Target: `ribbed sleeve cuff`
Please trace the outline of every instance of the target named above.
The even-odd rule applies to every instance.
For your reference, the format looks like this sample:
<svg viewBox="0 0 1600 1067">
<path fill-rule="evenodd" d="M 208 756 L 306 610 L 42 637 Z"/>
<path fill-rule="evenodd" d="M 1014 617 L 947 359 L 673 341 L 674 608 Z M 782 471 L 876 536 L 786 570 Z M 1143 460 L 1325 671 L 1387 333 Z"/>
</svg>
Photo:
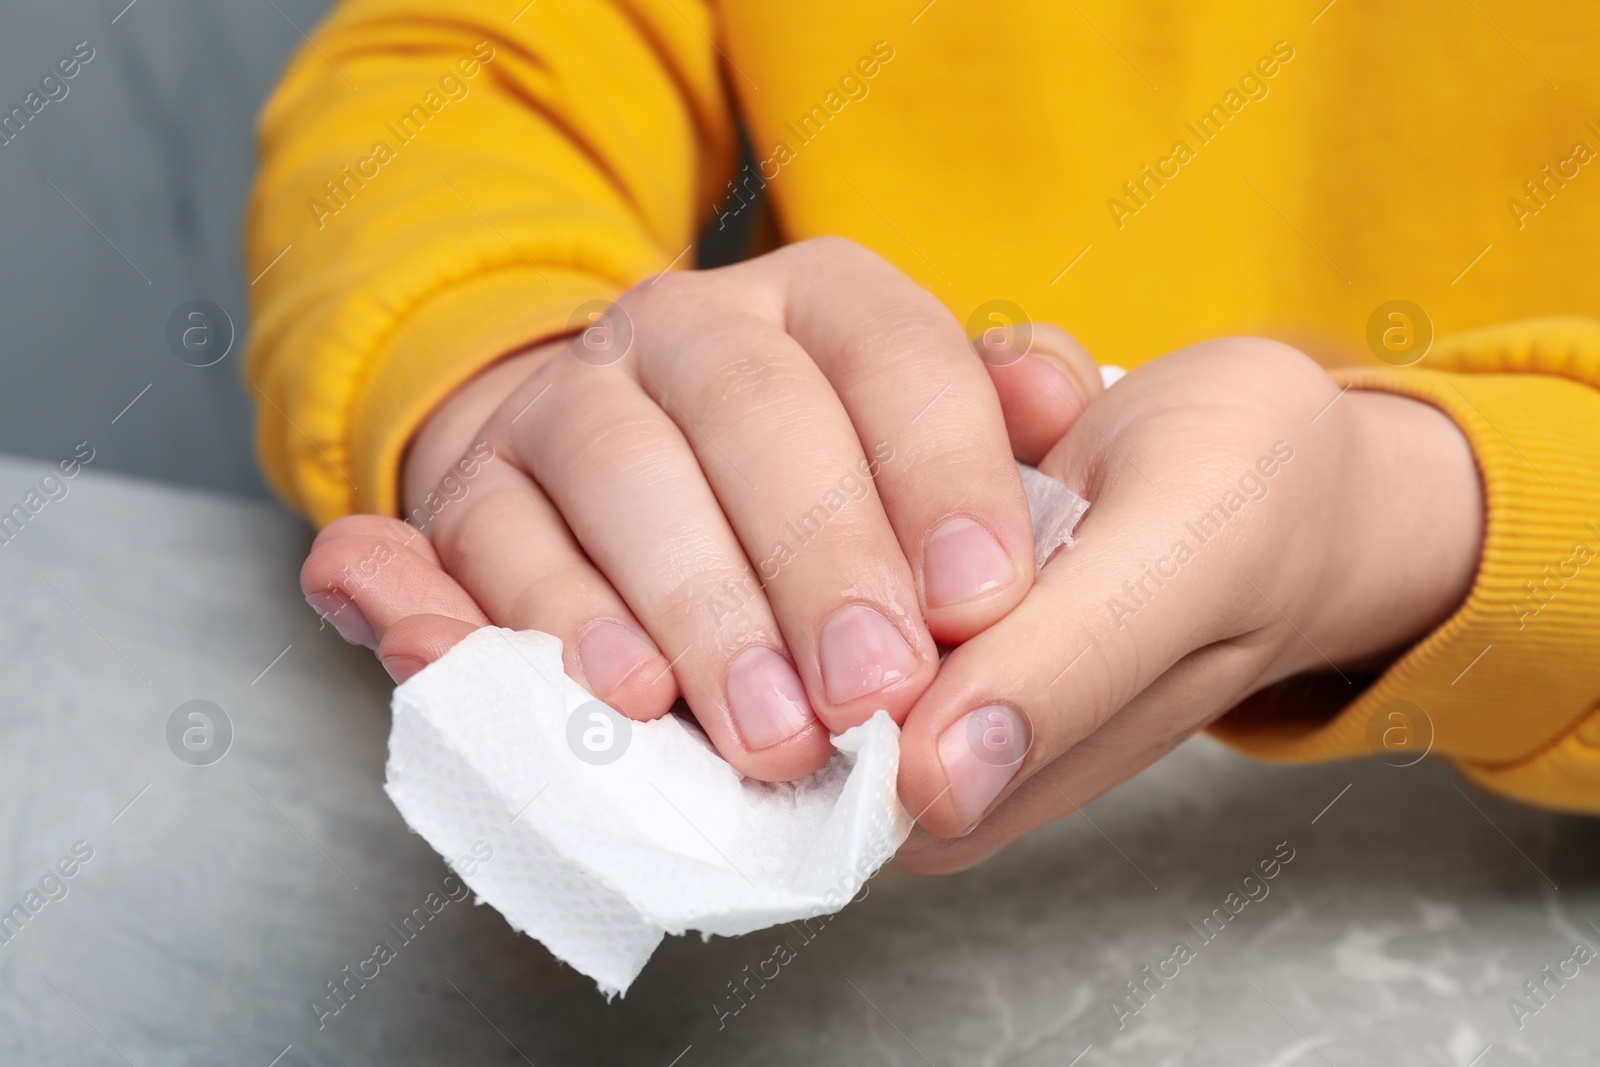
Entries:
<svg viewBox="0 0 1600 1067">
<path fill-rule="evenodd" d="M 486 274 L 446 289 L 417 306 L 390 335 L 382 351 L 366 362 L 371 369 L 357 386 L 349 416 L 349 441 L 352 476 L 343 493 L 309 501 L 313 519 L 319 526 L 352 511 L 398 514 L 399 507 L 399 473 L 405 450 L 416 431 L 441 401 L 481 370 L 506 355 L 566 332 L 571 311 L 585 301 L 614 299 L 618 291 L 613 283 L 591 274 L 547 267 L 540 269 L 508 269 Z"/>
</svg>

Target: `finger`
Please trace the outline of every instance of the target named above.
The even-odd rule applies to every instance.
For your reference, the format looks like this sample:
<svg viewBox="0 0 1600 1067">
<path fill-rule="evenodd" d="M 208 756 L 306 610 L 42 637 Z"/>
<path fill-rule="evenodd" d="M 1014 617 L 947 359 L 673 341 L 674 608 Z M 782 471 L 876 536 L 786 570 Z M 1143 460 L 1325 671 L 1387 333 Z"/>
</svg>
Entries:
<svg viewBox="0 0 1600 1067">
<path fill-rule="evenodd" d="M 973 341 L 998 393 L 1013 454 L 1018 460 L 1035 465 L 1067 432 L 1086 407 L 1104 391 L 1097 363 L 1074 337 L 1052 324 L 1033 322 L 1004 335 L 988 330 Z"/>
<path fill-rule="evenodd" d="M 592 693 L 631 718 L 647 720 L 666 714 L 678 694 L 669 664 L 617 592 L 585 556 L 560 516 L 536 486 L 508 463 L 498 463 L 481 469 L 471 494 L 440 514 L 434 525 L 435 544 L 445 565 L 497 626 L 550 633 L 562 640 L 565 671 Z"/>
<path fill-rule="evenodd" d="M 848 415 L 826 378 L 791 336 L 760 319 L 723 317 L 715 326 L 656 313 L 650 338 L 640 338 L 640 379 L 687 438 L 746 556 L 755 563 L 753 578 L 775 618 L 818 717 L 835 734 L 864 721 L 881 708 L 900 722 L 937 671 L 938 648 L 922 623 L 914 577 L 872 484 L 881 460 L 867 458 Z M 720 616 L 755 602 L 752 597 L 725 604 Z M 685 361 L 678 353 L 693 345 L 697 358 Z"/>
<path fill-rule="evenodd" d="M 1034 575 L 1030 520 L 996 395 L 959 324 L 936 298 L 880 258 L 849 242 L 815 241 L 791 247 L 768 270 L 792 263 L 784 323 L 836 390 L 866 450 L 891 456 L 877 473 L 877 489 L 906 559 L 912 563 L 928 628 L 945 644 L 963 641 L 1005 615 L 1025 596 Z"/>
<path fill-rule="evenodd" d="M 352 514 L 335 520 L 316 534 L 312 546 L 313 551 L 320 545 L 336 539 L 353 536 L 372 536 L 385 537 L 407 548 L 435 566 L 439 565 L 438 556 L 422 531 L 410 524 L 390 516 L 373 514 Z"/>
<path fill-rule="evenodd" d="M 1204 727 L 1209 709 L 1230 707 L 1246 694 L 1240 680 L 1251 675 L 1239 662 L 1253 660 L 1257 652 L 1246 642 L 1224 642 L 1188 655 L 1115 713 L 1101 727 L 1019 785 L 969 833 L 956 838 L 942 837 L 919 826 L 897 855 L 897 862 L 913 873 L 945 874 L 967 869 L 1040 826 L 1065 817 L 1141 772 Z"/>
<path fill-rule="evenodd" d="M 557 377 L 540 418 L 506 425 L 506 449 L 534 478 L 594 565 L 609 581 L 672 664 L 680 690 L 717 750 L 742 773 L 764 780 L 793 780 L 818 770 L 831 753 L 826 730 L 816 718 L 769 605 L 753 579 L 746 556 L 684 435 L 624 370 L 570 361 Z"/>
<path fill-rule="evenodd" d="M 453 579 L 414 548 L 420 537 L 405 543 L 380 531 L 402 534 L 398 520 L 362 521 L 379 517 L 361 516 L 333 523 L 316 540 L 301 570 L 301 588 L 312 608 L 349 642 L 375 649 L 389 628 L 408 616 L 421 613 L 448 616 L 478 627 L 488 621 L 473 599 Z"/>
<path fill-rule="evenodd" d="M 1007 794 L 1097 730 L 1116 712 L 1202 642 L 1198 634 L 1246 634 L 1256 622 L 1235 597 L 1215 595 L 1217 589 L 1249 588 L 1243 582 L 1221 581 L 1206 572 L 1227 564 L 1226 552 L 1176 551 L 1183 523 L 1170 530 L 1171 516 L 1204 511 L 1200 503 L 1163 501 L 1148 492 L 1106 493 L 1087 514 L 1073 552 L 1056 556 L 1041 574 L 1032 593 L 1010 616 L 951 653 L 937 683 L 913 710 L 902 733 L 900 786 L 909 810 L 926 810 L 920 822 L 933 833 L 948 836 L 964 833 Z"/>
<path fill-rule="evenodd" d="M 387 630 L 377 648 L 380 661 L 396 683 L 402 683 L 441 656 L 480 626 L 456 618 L 431 614 L 418 614 L 402 618 Z"/>
</svg>

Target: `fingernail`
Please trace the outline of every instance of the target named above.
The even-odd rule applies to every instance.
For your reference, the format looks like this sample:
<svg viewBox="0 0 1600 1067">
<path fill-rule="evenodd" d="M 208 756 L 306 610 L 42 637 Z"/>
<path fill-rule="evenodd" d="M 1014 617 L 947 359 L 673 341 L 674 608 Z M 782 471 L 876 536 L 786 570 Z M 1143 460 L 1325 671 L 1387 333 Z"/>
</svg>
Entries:
<svg viewBox="0 0 1600 1067">
<path fill-rule="evenodd" d="M 424 668 L 425 664 L 419 659 L 406 655 L 393 655 L 381 658 L 382 664 L 396 684 L 403 683 Z"/>
<path fill-rule="evenodd" d="M 1025 720 L 1013 709 L 1000 704 L 977 709 L 948 726 L 940 736 L 938 744 L 939 757 L 949 779 L 951 796 L 964 825 L 971 825 L 984 813 L 1016 774 L 1028 750 L 1029 734 Z"/>
<path fill-rule="evenodd" d="M 824 684 L 829 701 L 838 704 L 884 689 L 902 680 L 917 669 L 918 660 L 900 633 L 887 618 L 869 606 L 855 604 L 843 608 L 827 622 L 821 636 L 819 653 Z"/>
<path fill-rule="evenodd" d="M 1015 578 L 1015 567 L 1003 548 L 990 532 L 977 522 L 963 516 L 946 522 L 931 535 L 924 551 L 924 592 L 929 607 L 939 607 L 968 601 L 1007 584 Z"/>
<path fill-rule="evenodd" d="M 1081 411 L 1086 405 L 1082 388 L 1069 372 L 1053 359 L 1034 354 L 1027 357 L 1029 361 L 1047 366 L 1058 381 L 1057 387 L 1074 411 Z"/>
<path fill-rule="evenodd" d="M 307 602 L 326 622 L 331 623 L 341 637 L 349 643 L 375 650 L 378 644 L 378 639 L 371 625 L 359 608 L 351 599 L 334 589 L 310 593 L 305 596 Z"/>
<path fill-rule="evenodd" d="M 605 696 L 613 691 L 641 666 L 657 657 L 657 650 L 633 630 L 617 623 L 606 621 L 593 625 L 581 637 L 578 647 L 578 657 L 585 676 L 597 696 Z"/>
<path fill-rule="evenodd" d="M 770 648 L 752 647 L 741 653 L 730 667 L 728 679 L 728 698 L 734 721 L 747 747 L 752 750 L 764 749 L 795 735 L 815 720 L 799 677 L 787 660 Z"/>
</svg>

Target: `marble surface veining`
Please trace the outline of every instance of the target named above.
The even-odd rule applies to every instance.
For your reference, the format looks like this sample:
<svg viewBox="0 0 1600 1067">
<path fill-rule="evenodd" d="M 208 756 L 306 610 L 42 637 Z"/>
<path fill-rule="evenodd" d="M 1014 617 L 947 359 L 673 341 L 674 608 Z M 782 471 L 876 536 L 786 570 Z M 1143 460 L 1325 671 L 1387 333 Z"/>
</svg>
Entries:
<svg viewBox="0 0 1600 1067">
<path fill-rule="evenodd" d="M 625 999 L 610 1003 L 488 908 L 452 901 L 406 941 L 394 929 L 438 888 L 447 870 L 382 794 L 389 684 L 373 657 L 319 628 L 295 583 L 308 532 L 273 508 L 88 471 L 0 551 L 0 833 L 0 910 L 21 903 L 80 841 L 93 853 L 0 948 L 0 1063 L 51 1065 L 628 1064 L 688 1067 L 723 1064 L 1048 1065 L 1175 1064 L 1331 1067 L 1397 1063 L 1468 1067 L 1594 1063 L 1600 966 L 1575 960 L 1575 946 L 1600 946 L 1600 824 L 1519 807 L 1479 793 L 1434 759 L 1403 770 L 1374 762 L 1306 767 L 1262 766 L 1198 738 L 1127 786 L 963 875 L 932 881 L 887 869 L 863 899 L 815 930 L 785 927 L 732 940 L 669 940 Z M 210 766 L 187 766 L 168 749 L 167 718 L 190 699 L 215 701 L 236 731 L 227 756 Z M 333 1014 L 311 1007 L 383 940 L 399 947 Z M 42 461 L 0 460 L 0 502 L 21 497 Z M 1277 858 L 1274 878 L 1245 878 Z"/>
</svg>

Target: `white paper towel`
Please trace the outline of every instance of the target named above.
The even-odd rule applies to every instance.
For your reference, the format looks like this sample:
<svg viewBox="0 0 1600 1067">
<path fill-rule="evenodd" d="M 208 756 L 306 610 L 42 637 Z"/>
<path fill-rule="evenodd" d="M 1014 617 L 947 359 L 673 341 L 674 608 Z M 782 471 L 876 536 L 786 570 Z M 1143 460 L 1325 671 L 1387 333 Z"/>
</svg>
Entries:
<svg viewBox="0 0 1600 1067">
<path fill-rule="evenodd" d="M 912 821 L 897 797 L 898 729 L 885 711 L 833 740 L 837 753 L 821 771 L 797 783 L 765 783 L 743 778 L 717 754 L 697 726 L 673 714 L 646 724 L 629 722 L 563 673 L 560 640 L 546 634 L 487 627 L 475 633 L 395 690 L 385 789 L 410 826 L 444 856 L 465 854 L 480 840 L 493 846 L 495 858 L 462 879 L 514 927 L 542 941 L 551 952 L 591 978 L 606 995 L 625 992 L 666 933 L 740 934 L 839 910 L 904 841 Z M 1029 468 L 1021 468 L 1034 524 L 1038 567 L 1065 544 L 1088 504 L 1065 486 Z"/>
</svg>

